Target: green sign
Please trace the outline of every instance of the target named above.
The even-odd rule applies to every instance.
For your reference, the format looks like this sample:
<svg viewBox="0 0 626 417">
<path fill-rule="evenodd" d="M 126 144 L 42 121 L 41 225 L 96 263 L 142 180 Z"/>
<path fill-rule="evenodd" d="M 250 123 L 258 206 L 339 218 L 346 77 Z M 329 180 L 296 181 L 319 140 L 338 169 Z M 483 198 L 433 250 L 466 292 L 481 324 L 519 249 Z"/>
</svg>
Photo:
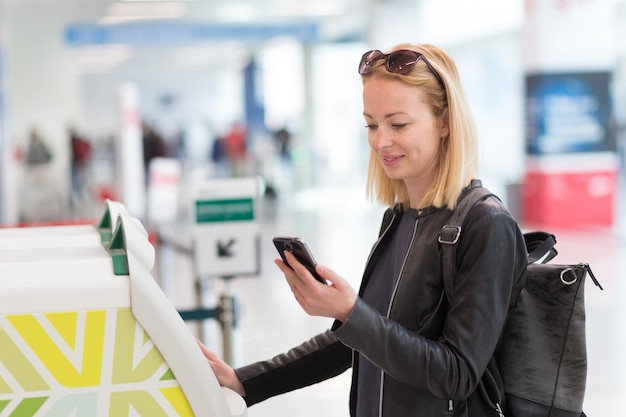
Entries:
<svg viewBox="0 0 626 417">
<path fill-rule="evenodd" d="M 245 221 L 250 221 L 254 220 L 254 198 L 242 198 L 240 199 L 216 200 L 196 201 L 195 205 L 196 211 L 196 223 L 209 223 L 222 222 Z"/>
</svg>

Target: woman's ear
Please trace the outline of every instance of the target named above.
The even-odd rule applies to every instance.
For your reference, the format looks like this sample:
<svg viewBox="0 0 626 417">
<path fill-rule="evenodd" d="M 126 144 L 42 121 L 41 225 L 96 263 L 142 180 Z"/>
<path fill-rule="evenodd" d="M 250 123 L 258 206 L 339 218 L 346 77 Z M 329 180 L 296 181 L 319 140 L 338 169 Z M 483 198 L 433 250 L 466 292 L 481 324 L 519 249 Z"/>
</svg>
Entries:
<svg viewBox="0 0 626 417">
<path fill-rule="evenodd" d="M 447 107 L 443 112 L 440 117 L 440 138 L 446 138 L 449 134 L 449 112 Z"/>
</svg>

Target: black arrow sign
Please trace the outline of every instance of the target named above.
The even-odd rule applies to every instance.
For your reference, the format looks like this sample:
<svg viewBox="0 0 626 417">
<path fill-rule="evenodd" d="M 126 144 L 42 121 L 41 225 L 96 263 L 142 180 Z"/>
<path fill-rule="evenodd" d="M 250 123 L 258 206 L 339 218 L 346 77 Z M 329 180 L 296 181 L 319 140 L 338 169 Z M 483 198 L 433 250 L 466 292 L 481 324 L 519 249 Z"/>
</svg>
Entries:
<svg viewBox="0 0 626 417">
<path fill-rule="evenodd" d="M 235 238 L 231 238 L 227 243 L 220 241 L 217 242 L 217 253 L 219 258 L 230 257 L 234 255 L 232 248 L 235 242 Z"/>
</svg>

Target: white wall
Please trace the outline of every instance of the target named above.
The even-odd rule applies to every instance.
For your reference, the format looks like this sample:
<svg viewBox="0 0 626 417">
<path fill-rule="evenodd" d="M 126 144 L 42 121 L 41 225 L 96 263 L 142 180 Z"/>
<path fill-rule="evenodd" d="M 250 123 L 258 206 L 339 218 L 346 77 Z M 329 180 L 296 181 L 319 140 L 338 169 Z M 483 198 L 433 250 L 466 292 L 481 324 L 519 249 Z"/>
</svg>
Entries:
<svg viewBox="0 0 626 417">
<path fill-rule="evenodd" d="M 503 186 L 520 181 L 524 171 L 525 150 L 524 145 L 524 112 L 523 105 L 524 99 L 523 72 L 521 66 L 521 50 L 518 31 L 508 31 L 472 42 L 450 46 L 448 50 L 457 63 L 477 128 L 479 144 L 480 168 L 480 176 L 494 188 L 498 187 L 502 190 Z M 497 192 L 505 199 L 504 191 Z"/>
<path fill-rule="evenodd" d="M 8 61 L 10 69 L 9 78 L 12 92 L 9 103 L 11 110 L 12 121 L 11 126 L 14 137 L 20 139 L 25 137 L 31 126 L 38 126 L 42 133 L 51 143 L 60 159 L 65 161 L 65 156 L 61 150 L 66 144 L 66 127 L 69 122 L 82 119 L 82 112 L 80 82 L 77 72 L 77 67 L 70 52 L 63 43 L 62 32 L 65 22 L 65 18 L 56 14 L 36 15 L 12 15 L 8 23 L 10 27 L 8 55 Z"/>
<path fill-rule="evenodd" d="M 63 199 L 67 194 L 69 182 L 67 126 L 71 123 L 82 119 L 82 111 L 80 86 L 75 63 L 63 43 L 62 32 L 66 17 L 56 13 L 22 14 L 14 13 L 4 24 L 8 24 L 8 80 L 11 92 L 8 101 L 11 116 L 9 133 L 14 144 L 25 146 L 30 129 L 36 127 L 52 151 L 53 157 L 52 164 L 46 179 L 51 187 L 55 187 L 55 198 Z M 18 171 L 17 180 L 19 186 L 24 187 L 23 179 Z M 17 196 L 7 196 L 16 200 Z"/>
<path fill-rule="evenodd" d="M 0 0 L 0 219 L 5 219 L 12 223 L 17 219 L 17 202 L 13 199 L 6 198 L 6 196 L 15 194 L 14 165 L 13 154 L 11 150 L 12 146 L 10 138 L 9 129 L 8 97 L 10 93 L 8 79 L 8 69 L 6 48 L 8 43 L 7 38 L 8 33 L 7 26 L 6 6 L 2 0 Z"/>
<path fill-rule="evenodd" d="M 621 38 L 616 37 L 615 29 L 618 24 L 615 13 L 616 5 L 614 0 L 596 0 L 592 1 L 531 1 L 532 6 L 527 7 L 523 35 L 523 48 L 524 66 L 529 72 L 544 71 L 566 71 L 606 69 L 612 69 L 615 62 L 615 46 Z"/>
<path fill-rule="evenodd" d="M 346 44 L 344 45 L 327 45 L 317 47 L 312 60 L 313 70 L 314 102 L 313 110 L 315 117 L 314 140 L 316 152 L 315 159 L 319 185 L 354 184 L 364 189 L 369 151 L 363 115 L 361 78 L 357 72 L 358 62 L 366 46 L 359 44 Z"/>
</svg>

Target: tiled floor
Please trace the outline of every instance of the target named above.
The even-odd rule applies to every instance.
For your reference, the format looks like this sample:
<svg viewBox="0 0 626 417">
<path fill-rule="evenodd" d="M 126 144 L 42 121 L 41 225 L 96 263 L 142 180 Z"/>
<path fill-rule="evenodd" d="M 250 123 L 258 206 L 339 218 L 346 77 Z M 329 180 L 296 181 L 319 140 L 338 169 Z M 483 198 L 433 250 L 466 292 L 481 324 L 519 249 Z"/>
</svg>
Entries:
<svg viewBox="0 0 626 417">
<path fill-rule="evenodd" d="M 286 350 L 329 326 L 331 320 L 310 317 L 300 310 L 277 268 L 271 262 L 277 256 L 270 240 L 273 235 L 298 235 L 306 238 L 318 261 L 331 267 L 358 286 L 365 261 L 377 233 L 382 209 L 365 203 L 361 190 L 341 189 L 326 189 L 299 193 L 287 203 L 280 200 L 273 213 L 266 209 L 262 223 L 261 276 L 237 278 L 228 286 L 240 302 L 241 318 L 236 346 L 236 363 L 243 364 L 266 358 Z M 618 402 L 626 392 L 626 360 L 623 354 L 626 349 L 626 305 L 620 298 L 626 295 L 626 273 L 622 270 L 626 256 L 626 213 L 622 191 L 616 226 L 611 228 L 592 228 L 581 230 L 549 230 L 557 236 L 559 255 L 553 262 L 564 263 L 588 262 L 604 287 L 602 292 L 588 279 L 586 286 L 587 321 L 589 366 L 585 410 L 590 417 L 626 417 Z M 349 371 L 343 375 L 321 384 L 274 398 L 248 409 L 249 417 L 314 416 L 348 416 Z M 190 256 L 179 255 L 174 257 L 172 273 L 175 282 L 168 294 L 179 309 L 193 307 L 196 299 Z M 205 326 L 206 342 L 217 352 L 221 350 L 220 331 L 214 323 Z M 221 280 L 211 280 L 208 291 L 208 304 L 227 288 Z M 199 327 L 190 323 L 194 331 Z"/>
</svg>

